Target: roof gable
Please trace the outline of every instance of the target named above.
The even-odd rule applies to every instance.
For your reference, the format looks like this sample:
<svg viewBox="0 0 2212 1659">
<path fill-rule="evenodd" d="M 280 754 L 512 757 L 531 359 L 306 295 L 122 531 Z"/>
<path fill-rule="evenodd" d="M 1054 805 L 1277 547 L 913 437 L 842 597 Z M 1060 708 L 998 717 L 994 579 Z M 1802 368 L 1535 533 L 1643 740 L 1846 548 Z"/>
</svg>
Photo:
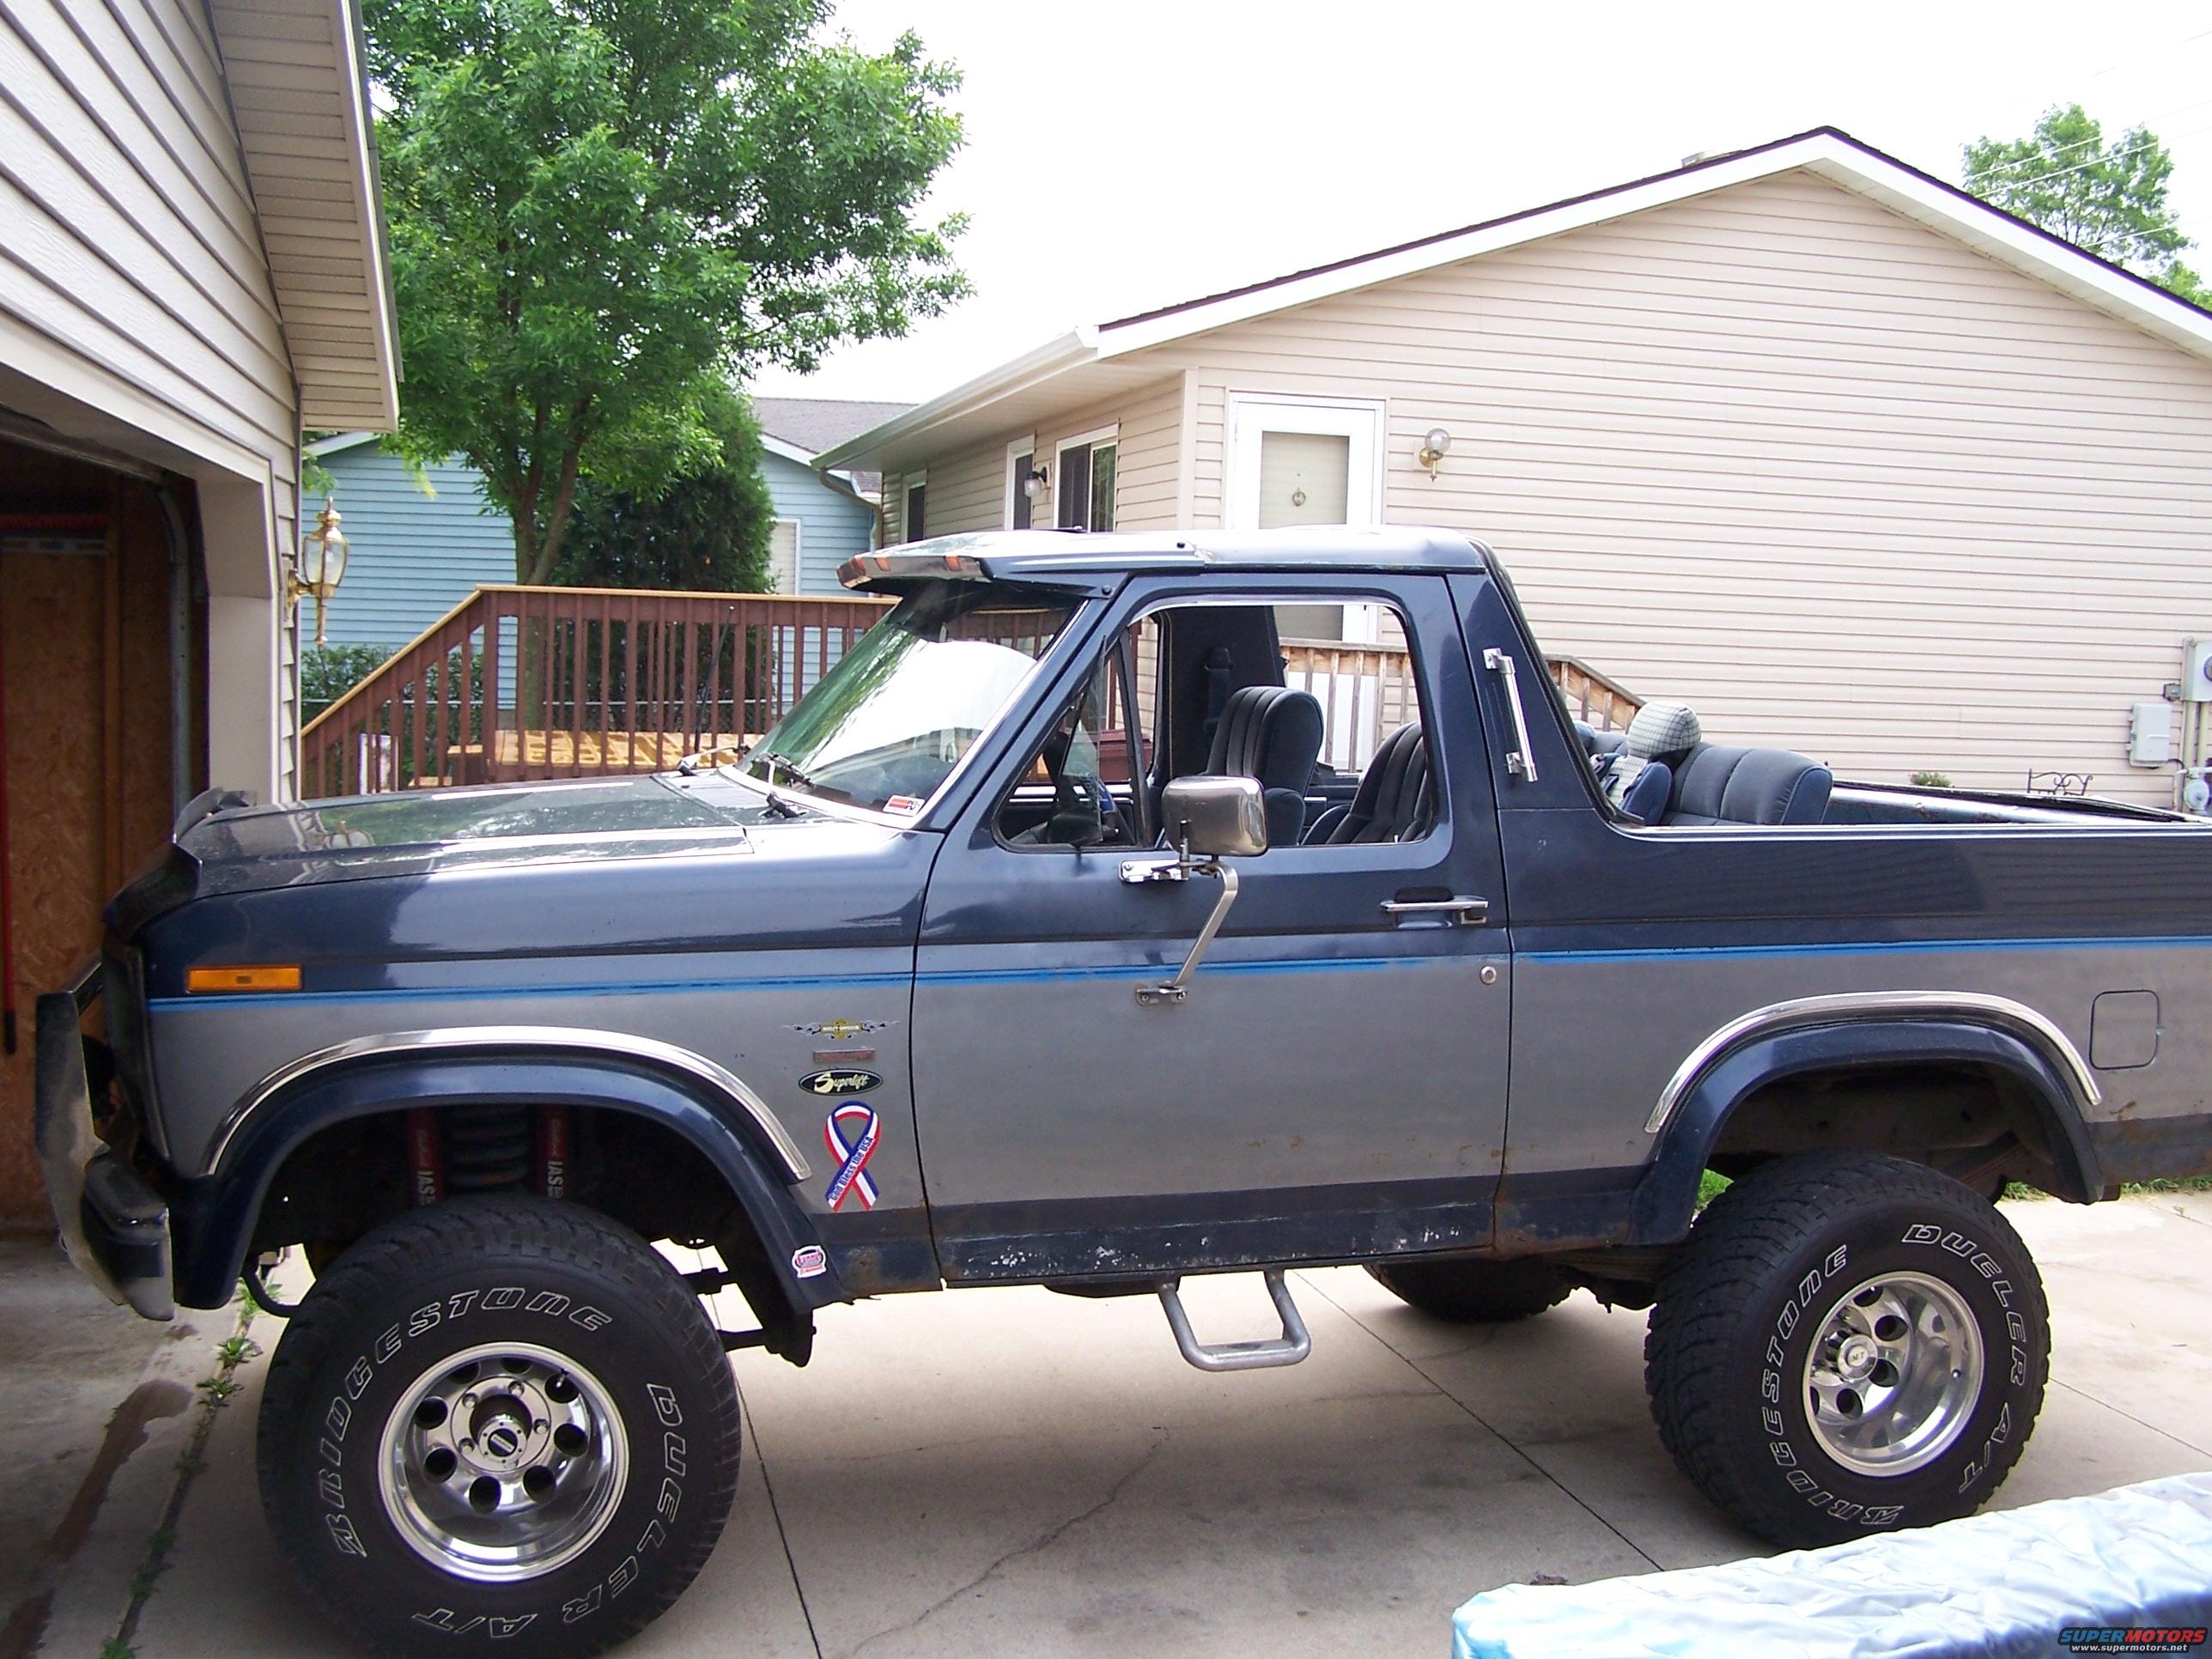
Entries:
<svg viewBox="0 0 2212 1659">
<path fill-rule="evenodd" d="M 1269 314 L 1800 168 L 1841 186 L 2200 357 L 2212 360 L 2212 313 L 1832 128 L 1821 128 L 1751 149 L 1702 161 L 1670 172 L 1179 304 L 1082 327 L 819 455 L 817 465 L 900 465 L 915 448 L 987 425 L 1019 426 L 1038 417 L 1029 404 L 1052 383 L 1072 376 L 1070 397 L 1095 396 L 1115 365 L 1127 379 L 1137 365 L 1115 362 L 1159 346 Z"/>
</svg>

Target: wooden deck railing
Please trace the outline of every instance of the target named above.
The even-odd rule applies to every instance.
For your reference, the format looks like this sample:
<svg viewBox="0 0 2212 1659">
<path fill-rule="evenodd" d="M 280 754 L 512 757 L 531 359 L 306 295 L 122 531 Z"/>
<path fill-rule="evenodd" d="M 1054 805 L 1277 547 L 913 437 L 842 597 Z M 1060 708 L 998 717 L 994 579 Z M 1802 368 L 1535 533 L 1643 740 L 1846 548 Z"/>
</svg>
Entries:
<svg viewBox="0 0 2212 1659">
<path fill-rule="evenodd" d="M 684 753 L 756 739 L 833 665 L 890 603 L 879 599 L 501 586 L 479 589 L 310 723 L 301 733 L 301 793 L 314 796 L 447 785 L 669 770 Z"/>
<path fill-rule="evenodd" d="M 301 735 L 301 793 L 312 797 L 465 784 L 668 770 L 686 753 L 757 740 L 890 606 L 884 599 L 500 586 L 480 588 L 307 725 Z M 1285 639 L 1288 683 L 1312 691 L 1323 703 L 1331 750 L 1322 758 L 1343 770 L 1363 769 L 1382 738 L 1417 710 L 1410 657 L 1405 647 Z M 1639 703 L 1626 689 L 1571 657 L 1547 660 L 1572 711 L 1601 728 L 1625 726 Z"/>
<path fill-rule="evenodd" d="M 1561 691 L 1571 714 L 1601 730 L 1625 729 L 1642 704 L 1642 700 L 1613 680 L 1571 656 L 1547 656 L 1547 671 Z"/>
<path fill-rule="evenodd" d="M 1323 705 L 1325 742 L 1322 762 L 1344 772 L 1362 770 L 1384 738 L 1419 711 L 1409 652 L 1405 646 L 1286 639 L 1281 643 L 1287 684 L 1311 692 Z M 1603 731 L 1625 727 L 1641 702 L 1632 693 L 1574 658 L 1547 657 L 1547 667 L 1573 714 Z"/>
</svg>

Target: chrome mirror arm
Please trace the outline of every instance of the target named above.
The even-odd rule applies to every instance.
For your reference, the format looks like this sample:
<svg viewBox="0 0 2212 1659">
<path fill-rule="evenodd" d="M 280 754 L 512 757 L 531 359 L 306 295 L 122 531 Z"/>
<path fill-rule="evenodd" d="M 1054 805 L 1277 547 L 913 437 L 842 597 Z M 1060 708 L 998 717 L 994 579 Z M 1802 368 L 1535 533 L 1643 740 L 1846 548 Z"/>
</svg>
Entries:
<svg viewBox="0 0 2212 1659">
<path fill-rule="evenodd" d="M 1186 857 L 1171 866 L 1152 866 L 1152 869 L 1176 872 L 1130 876 L 1131 865 L 1124 865 L 1124 880 L 1182 880 L 1193 874 L 1212 877 L 1221 883 L 1221 892 L 1182 965 L 1172 980 L 1164 984 L 1139 986 L 1134 994 L 1140 1006 L 1176 1006 L 1187 1000 L 1189 984 L 1238 894 L 1238 876 L 1233 866 L 1214 860 L 1189 861 Z"/>
</svg>

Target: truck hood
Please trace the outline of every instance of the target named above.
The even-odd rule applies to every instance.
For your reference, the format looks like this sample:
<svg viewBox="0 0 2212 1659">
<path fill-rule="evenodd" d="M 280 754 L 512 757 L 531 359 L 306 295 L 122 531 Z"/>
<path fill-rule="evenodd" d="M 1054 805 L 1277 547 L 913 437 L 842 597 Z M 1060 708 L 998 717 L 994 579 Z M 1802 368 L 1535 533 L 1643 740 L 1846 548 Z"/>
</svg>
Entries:
<svg viewBox="0 0 2212 1659">
<path fill-rule="evenodd" d="M 586 861 L 707 852 L 744 853 L 759 831 L 789 833 L 833 825 L 836 820 L 795 799 L 796 814 L 771 806 L 766 796 L 719 774 L 671 774 L 391 793 L 218 811 L 186 829 L 175 841 L 167 859 L 119 894 L 110 914 L 111 930 L 128 939 L 152 919 L 192 898 L 387 877 L 418 876 L 468 866 Z"/>
</svg>

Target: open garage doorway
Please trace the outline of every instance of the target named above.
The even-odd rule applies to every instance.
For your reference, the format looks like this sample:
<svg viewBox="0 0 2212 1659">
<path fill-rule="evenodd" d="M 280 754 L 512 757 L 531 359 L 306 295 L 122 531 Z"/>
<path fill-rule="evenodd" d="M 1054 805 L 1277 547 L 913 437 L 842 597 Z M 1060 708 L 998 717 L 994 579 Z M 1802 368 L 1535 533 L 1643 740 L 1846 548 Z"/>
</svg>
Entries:
<svg viewBox="0 0 2212 1659">
<path fill-rule="evenodd" d="M 131 872 L 165 846 L 179 796 L 191 793 L 204 767 L 204 729 L 188 688 L 206 684 L 202 617 L 192 573 L 192 488 L 150 471 L 118 469 L 9 436 L 15 422 L 0 430 L 0 884 L 4 884 L 4 925 L 0 925 L 0 997 L 9 1029 L 0 1051 L 0 1223 L 42 1223 L 46 1206 L 33 1151 L 33 1009 L 39 993 L 57 988 L 100 943 L 102 906 Z"/>
</svg>

